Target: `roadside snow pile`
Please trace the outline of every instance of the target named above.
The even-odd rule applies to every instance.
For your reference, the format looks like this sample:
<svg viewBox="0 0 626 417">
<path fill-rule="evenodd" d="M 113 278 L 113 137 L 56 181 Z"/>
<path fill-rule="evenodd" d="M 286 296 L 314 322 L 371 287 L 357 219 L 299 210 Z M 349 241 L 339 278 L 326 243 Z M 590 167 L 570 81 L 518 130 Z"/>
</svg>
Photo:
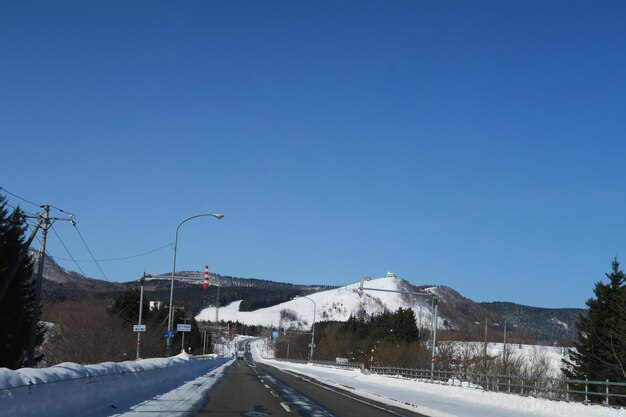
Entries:
<svg viewBox="0 0 626 417">
<path fill-rule="evenodd" d="M 349 370 L 286 362 L 262 357 L 264 345 L 262 340 L 251 343 L 253 359 L 281 370 L 308 376 L 327 385 L 351 392 L 359 396 L 402 408 L 432 417 L 552 417 L 626 417 L 626 409 L 614 409 L 597 405 L 586 405 L 578 403 L 569 403 L 502 393 L 489 392 L 464 385 L 459 387 L 459 381 L 449 380 L 450 385 L 428 383 L 419 381 L 364 373 L 359 370 Z"/>
<path fill-rule="evenodd" d="M 229 358 L 209 358 L 195 359 L 184 353 L 175 357 L 149 359 L 116 363 L 110 362 L 84 366 L 73 363 L 62 363 L 49 368 L 23 368 L 15 371 L 0 367 L 0 408 L 5 415 L 62 417 L 73 416 L 104 415 L 123 411 L 133 405 L 168 391 L 225 363 Z"/>
<path fill-rule="evenodd" d="M 213 369 L 209 373 L 192 380 L 173 390 L 131 407 L 130 411 L 120 414 L 106 415 L 106 417 L 186 417 L 200 412 L 207 400 L 207 394 L 214 385 L 218 383 L 223 376 L 226 367 L 235 361 L 232 359 L 223 365 Z M 93 416 L 95 417 L 105 417 L 104 416 Z"/>
</svg>

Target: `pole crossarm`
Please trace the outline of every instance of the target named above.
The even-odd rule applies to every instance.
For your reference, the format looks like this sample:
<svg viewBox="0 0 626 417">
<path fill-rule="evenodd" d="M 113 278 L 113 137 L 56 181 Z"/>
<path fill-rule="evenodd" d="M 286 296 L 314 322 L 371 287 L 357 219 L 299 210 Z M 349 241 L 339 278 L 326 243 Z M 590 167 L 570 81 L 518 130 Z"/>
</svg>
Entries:
<svg viewBox="0 0 626 417">
<path fill-rule="evenodd" d="M 383 289 L 377 289 L 364 287 L 364 282 L 367 278 L 362 275 L 360 279 L 359 288 L 358 287 L 357 292 L 361 297 L 364 291 L 375 291 L 414 295 L 432 297 L 433 310 L 432 321 L 432 346 L 431 369 L 431 381 L 434 379 L 434 368 L 436 359 L 437 347 L 437 329 L 439 297 L 437 293 L 423 292 L 406 291 Z"/>
<path fill-rule="evenodd" d="M 158 276 L 146 275 L 145 280 L 148 281 L 168 281 L 172 279 L 183 281 L 185 280 L 192 281 L 197 281 L 199 282 L 203 280 L 202 276 L 197 277 L 189 276 L 173 276 L 169 275 L 165 276 Z"/>
<path fill-rule="evenodd" d="M 379 289 L 363 287 L 358 290 L 359 291 L 374 291 L 387 292 L 404 294 L 413 295 L 426 296 L 430 296 L 438 298 L 438 295 L 433 293 L 425 292 L 400 291 L 400 290 Z"/>
</svg>

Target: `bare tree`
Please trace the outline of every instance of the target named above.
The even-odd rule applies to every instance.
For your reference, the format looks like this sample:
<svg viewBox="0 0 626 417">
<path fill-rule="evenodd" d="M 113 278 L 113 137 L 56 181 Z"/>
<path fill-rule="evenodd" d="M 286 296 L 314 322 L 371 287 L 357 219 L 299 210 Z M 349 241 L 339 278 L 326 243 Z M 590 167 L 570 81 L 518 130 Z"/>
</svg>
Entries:
<svg viewBox="0 0 626 417">
<path fill-rule="evenodd" d="M 52 365 L 63 362 L 72 362 L 84 364 L 134 359 L 134 334 L 125 327 L 117 317 L 107 313 L 103 306 L 96 300 L 85 300 L 81 301 L 72 301 L 55 304 L 47 311 L 46 320 L 52 323 L 44 349 L 45 358 L 48 365 Z"/>
</svg>

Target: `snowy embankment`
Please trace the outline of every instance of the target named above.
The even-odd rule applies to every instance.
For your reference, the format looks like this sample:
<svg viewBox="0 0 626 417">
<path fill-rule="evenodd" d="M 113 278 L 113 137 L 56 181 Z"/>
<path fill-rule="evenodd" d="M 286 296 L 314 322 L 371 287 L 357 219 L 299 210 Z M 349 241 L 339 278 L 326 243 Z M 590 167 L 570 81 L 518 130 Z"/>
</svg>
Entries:
<svg viewBox="0 0 626 417">
<path fill-rule="evenodd" d="M 488 392 L 473 388 L 434 384 L 423 381 L 369 374 L 364 373 L 359 370 L 347 370 L 303 364 L 292 363 L 263 358 L 260 353 L 263 349 L 262 341 L 252 343 L 252 353 L 255 361 L 259 361 L 279 369 L 311 377 L 327 385 L 352 392 L 353 394 L 412 411 L 431 417 L 556 417 L 626 417 L 626 410 L 609 408 L 595 405 L 585 405 L 577 403 L 568 403 L 502 393 Z"/>
<path fill-rule="evenodd" d="M 64 363 L 48 368 L 24 368 L 14 371 L 0 367 L 0 409 L 3 415 L 60 417 L 75 416 L 105 416 L 121 413 L 130 410 L 132 406 L 173 390 L 188 381 L 195 379 L 224 364 L 233 358 L 219 357 L 193 358 L 184 353 L 172 358 L 161 358 L 115 363 L 111 362 L 84 366 L 73 363 Z"/>
</svg>

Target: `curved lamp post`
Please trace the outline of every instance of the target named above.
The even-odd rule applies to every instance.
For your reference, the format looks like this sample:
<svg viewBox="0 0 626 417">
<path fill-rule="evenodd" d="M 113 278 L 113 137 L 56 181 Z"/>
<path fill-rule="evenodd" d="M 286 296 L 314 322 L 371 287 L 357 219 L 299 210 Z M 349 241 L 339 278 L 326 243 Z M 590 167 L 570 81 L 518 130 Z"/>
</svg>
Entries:
<svg viewBox="0 0 626 417">
<path fill-rule="evenodd" d="M 171 277 L 170 301 L 169 304 L 168 327 L 168 333 L 172 333 L 173 307 L 173 299 L 174 279 L 176 266 L 177 244 L 179 230 L 182 225 L 183 224 L 188 221 L 200 217 L 214 217 L 217 219 L 221 219 L 225 216 L 222 214 L 201 214 L 199 215 L 192 216 L 180 222 L 177 227 L 176 230 L 174 245 L 174 252 L 173 267 Z M 172 337 L 166 337 L 167 342 L 166 351 L 168 358 L 171 352 Z"/>
<path fill-rule="evenodd" d="M 314 312 L 312 328 L 312 332 L 310 348 L 310 361 L 314 360 L 313 359 L 314 349 L 314 336 L 315 332 L 316 314 L 316 305 L 315 301 L 307 296 L 301 296 L 303 295 L 295 297 L 298 298 L 303 298 L 307 299 L 313 303 L 314 307 Z"/>
</svg>

